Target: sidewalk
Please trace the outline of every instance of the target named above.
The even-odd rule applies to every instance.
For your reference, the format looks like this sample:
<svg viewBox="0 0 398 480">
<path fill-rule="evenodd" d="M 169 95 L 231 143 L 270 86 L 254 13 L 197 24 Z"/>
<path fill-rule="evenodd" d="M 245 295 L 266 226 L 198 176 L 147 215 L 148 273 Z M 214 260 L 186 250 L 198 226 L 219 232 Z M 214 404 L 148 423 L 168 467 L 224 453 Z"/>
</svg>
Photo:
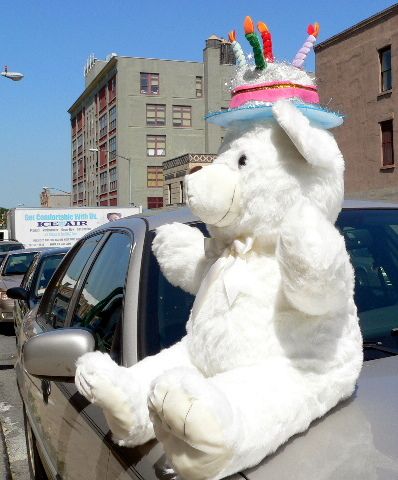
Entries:
<svg viewBox="0 0 398 480">
<path fill-rule="evenodd" d="M 6 335 L 0 335 L 0 480 L 27 480 L 30 478 L 27 460 L 23 416 L 22 402 L 17 387 L 14 367 L 15 359 L 15 336 L 8 335 L 8 331 Z"/>
</svg>

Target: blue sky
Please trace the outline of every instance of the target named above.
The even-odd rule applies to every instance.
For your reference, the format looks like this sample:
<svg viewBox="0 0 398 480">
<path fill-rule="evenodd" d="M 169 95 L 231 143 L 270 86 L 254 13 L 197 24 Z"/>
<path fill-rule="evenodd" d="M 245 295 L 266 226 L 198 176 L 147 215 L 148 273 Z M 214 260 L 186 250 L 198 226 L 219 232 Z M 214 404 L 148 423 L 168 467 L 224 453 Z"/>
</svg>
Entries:
<svg viewBox="0 0 398 480">
<path fill-rule="evenodd" d="M 377 0 L 327 0 L 309 1 L 285 0 L 281 2 L 237 0 L 148 0 L 144 1 L 126 0 L 0 0 L 1 13 L 0 42 L 0 66 L 8 65 L 10 70 L 22 72 L 26 77 L 18 83 L 0 77 L 0 206 L 11 207 L 21 204 L 38 207 L 41 186 L 50 186 L 70 191 L 70 125 L 67 110 L 84 89 L 83 67 L 90 52 L 103 59 L 112 51 L 122 55 L 201 61 L 205 39 L 212 34 L 226 36 L 228 31 L 235 28 L 247 50 L 242 24 L 246 14 L 267 23 L 273 33 L 274 53 L 277 58 L 291 60 L 305 38 L 308 22 L 319 21 L 321 26 L 319 40 L 323 41 L 356 23 L 392 5 L 393 1 Z M 307 68 L 314 68 L 314 53 L 307 62 Z"/>
</svg>

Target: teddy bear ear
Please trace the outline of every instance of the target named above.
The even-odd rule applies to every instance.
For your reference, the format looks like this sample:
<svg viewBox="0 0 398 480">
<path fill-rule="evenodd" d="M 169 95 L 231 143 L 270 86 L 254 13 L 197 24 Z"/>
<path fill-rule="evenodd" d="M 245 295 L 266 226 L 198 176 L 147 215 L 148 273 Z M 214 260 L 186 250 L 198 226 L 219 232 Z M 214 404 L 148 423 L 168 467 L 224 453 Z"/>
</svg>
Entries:
<svg viewBox="0 0 398 480">
<path fill-rule="evenodd" d="M 274 104 L 273 109 L 274 116 L 277 122 L 289 137 L 299 152 L 310 165 L 334 168 L 343 164 L 343 157 L 332 134 L 328 131 L 317 127 L 311 124 L 308 118 L 305 117 L 293 103 L 288 100 L 280 100 Z"/>
</svg>

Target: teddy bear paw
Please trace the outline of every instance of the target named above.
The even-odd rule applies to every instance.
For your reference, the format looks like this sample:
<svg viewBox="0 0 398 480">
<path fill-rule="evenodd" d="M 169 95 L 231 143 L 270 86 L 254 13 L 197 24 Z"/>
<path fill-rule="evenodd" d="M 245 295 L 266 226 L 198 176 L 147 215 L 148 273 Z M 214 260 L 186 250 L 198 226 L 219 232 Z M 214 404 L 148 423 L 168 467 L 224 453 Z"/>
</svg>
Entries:
<svg viewBox="0 0 398 480">
<path fill-rule="evenodd" d="M 118 367 L 108 355 L 98 351 L 85 354 L 79 358 L 76 364 L 75 384 L 79 393 L 92 403 L 104 408 L 109 407 L 113 402 L 115 398 L 123 398 L 125 394 L 121 388 L 115 383 L 114 379 L 118 378 L 117 371 Z"/>
<path fill-rule="evenodd" d="M 192 388 L 194 378 L 187 379 L 183 377 L 181 381 L 177 381 L 167 378 L 160 377 L 154 384 L 148 399 L 148 405 L 156 436 L 162 443 L 168 458 L 182 477 L 196 480 L 220 478 L 220 474 L 230 462 L 233 455 L 230 426 L 232 416 L 228 423 L 227 416 L 219 414 L 224 409 L 229 410 L 229 404 L 222 394 L 214 392 L 215 388 L 203 388 L 204 381 Z M 222 396 L 220 404 L 218 396 Z"/>
</svg>

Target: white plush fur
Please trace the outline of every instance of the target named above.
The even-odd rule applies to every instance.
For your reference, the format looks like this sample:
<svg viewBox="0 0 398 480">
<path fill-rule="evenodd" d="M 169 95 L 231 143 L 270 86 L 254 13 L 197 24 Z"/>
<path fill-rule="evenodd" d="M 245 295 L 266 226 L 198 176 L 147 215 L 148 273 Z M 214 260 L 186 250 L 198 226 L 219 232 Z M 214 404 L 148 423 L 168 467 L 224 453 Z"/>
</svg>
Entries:
<svg viewBox="0 0 398 480">
<path fill-rule="evenodd" d="M 76 383 L 80 392 L 103 409 L 116 439 L 123 445 L 137 445 L 155 436 L 162 442 L 168 457 L 182 478 L 192 480 L 219 479 L 256 464 L 295 434 L 306 430 L 312 421 L 352 394 L 362 365 L 362 343 L 353 296 L 353 272 L 342 238 L 333 225 L 342 207 L 344 160 L 331 134 L 313 126 L 290 102 L 282 101 L 273 106 L 276 122 L 242 124 L 229 131 L 215 163 L 186 178 L 187 197 L 194 213 L 207 220 L 212 239 L 206 245 L 199 230 L 180 224 L 166 225 L 158 229 L 153 248 L 163 272 L 171 283 L 197 295 L 184 339 L 176 345 L 127 369 L 116 366 L 108 356 L 98 353 L 84 355 L 78 362 Z M 239 167 L 239 160 L 244 154 L 247 163 Z M 220 172 L 226 172 L 224 185 Z"/>
</svg>

